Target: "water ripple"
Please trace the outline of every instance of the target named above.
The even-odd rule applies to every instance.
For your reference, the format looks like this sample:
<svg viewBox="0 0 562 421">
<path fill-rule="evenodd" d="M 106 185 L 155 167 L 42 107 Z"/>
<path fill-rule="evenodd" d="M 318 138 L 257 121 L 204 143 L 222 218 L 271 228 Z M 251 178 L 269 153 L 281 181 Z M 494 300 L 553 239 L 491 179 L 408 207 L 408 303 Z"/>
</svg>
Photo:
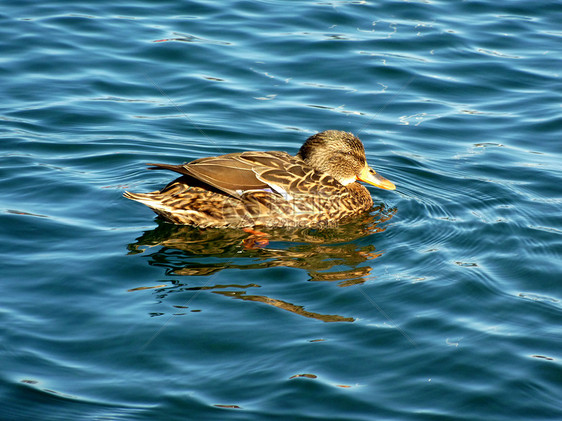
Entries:
<svg viewBox="0 0 562 421">
<path fill-rule="evenodd" d="M 559 340 L 562 227 L 560 184 L 560 24 L 562 13 L 558 2 L 378 2 L 350 1 L 282 3 L 233 0 L 220 4 L 198 1 L 76 4 L 22 1 L 3 6 L 0 126 L 0 234 L 3 256 L 0 314 L 3 362 L 0 387 L 5 403 L 0 419 L 143 419 L 191 417 L 195 419 L 439 419 L 560 419 L 561 413 L 555 391 L 560 389 Z M 394 193 L 369 187 L 376 205 L 372 212 L 333 230 L 274 231 L 267 247 L 248 249 L 247 233 L 175 227 L 155 220 L 151 212 L 121 198 L 123 189 L 152 190 L 171 180 L 169 174 L 146 172 L 144 162 L 180 163 L 206 156 L 248 150 L 284 150 L 294 154 L 309 135 L 329 128 L 354 132 L 363 140 L 370 165 L 398 186 Z"/>
</svg>

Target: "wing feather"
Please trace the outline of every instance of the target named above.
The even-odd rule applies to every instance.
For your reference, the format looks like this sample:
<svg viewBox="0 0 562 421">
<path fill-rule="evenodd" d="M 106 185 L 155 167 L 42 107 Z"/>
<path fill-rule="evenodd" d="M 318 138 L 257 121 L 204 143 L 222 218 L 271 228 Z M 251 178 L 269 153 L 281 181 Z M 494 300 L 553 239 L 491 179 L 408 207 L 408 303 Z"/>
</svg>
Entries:
<svg viewBox="0 0 562 421">
<path fill-rule="evenodd" d="M 336 180 L 328 176 L 320 177 L 316 171 L 307 165 L 300 159 L 283 152 L 272 151 L 270 152 L 249 152 L 235 153 L 214 157 L 202 158 L 183 165 L 151 164 L 149 169 L 162 169 L 169 170 L 192 177 L 225 193 L 238 198 L 247 192 L 256 191 L 276 192 L 287 200 L 291 200 L 293 194 L 314 193 L 318 187 L 317 183 L 321 180 L 324 188 L 340 188 L 341 186 Z"/>
</svg>

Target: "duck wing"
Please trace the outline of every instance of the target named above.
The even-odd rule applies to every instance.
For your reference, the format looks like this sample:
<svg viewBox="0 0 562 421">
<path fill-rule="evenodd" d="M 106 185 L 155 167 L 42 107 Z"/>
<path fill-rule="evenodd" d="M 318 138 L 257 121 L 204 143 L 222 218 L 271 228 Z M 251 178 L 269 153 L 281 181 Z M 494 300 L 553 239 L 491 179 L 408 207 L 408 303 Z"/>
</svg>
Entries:
<svg viewBox="0 0 562 421">
<path fill-rule="evenodd" d="M 240 198 L 243 194 L 254 191 L 263 191 L 274 192 L 282 196 L 287 200 L 291 199 L 293 193 L 304 193 L 321 185 L 334 187 L 341 186 L 336 180 L 328 176 L 321 176 L 303 161 L 284 152 L 272 151 L 268 152 L 251 152 L 235 153 L 214 157 L 202 158 L 183 165 L 151 164 L 149 169 L 164 169 L 190 176 L 200 181 L 232 196 Z"/>
</svg>

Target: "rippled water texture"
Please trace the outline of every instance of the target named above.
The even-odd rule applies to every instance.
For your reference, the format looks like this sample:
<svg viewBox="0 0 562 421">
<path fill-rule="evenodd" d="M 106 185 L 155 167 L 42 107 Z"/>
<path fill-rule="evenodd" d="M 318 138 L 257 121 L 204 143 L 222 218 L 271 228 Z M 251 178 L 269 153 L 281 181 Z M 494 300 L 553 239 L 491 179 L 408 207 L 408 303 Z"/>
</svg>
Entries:
<svg viewBox="0 0 562 421">
<path fill-rule="evenodd" d="M 462 2 L 416 1 L 158 1 L 99 2 L 28 1 L 6 2 L 0 10 L 0 240 L 2 255 L 0 294 L 0 387 L 2 420 L 152 420 L 156 419 L 271 420 L 562 420 L 561 314 L 562 200 L 562 3 L 554 1 Z M 174 175 L 146 171 L 144 162 L 180 163 L 202 157 L 244 150 L 284 150 L 294 154 L 309 135 L 327 129 L 349 130 L 364 140 L 370 165 L 398 186 L 395 192 L 369 188 L 376 205 L 370 213 L 329 230 L 270 230 L 266 247 L 248 247 L 248 233 L 236 230 L 199 230 L 159 222 L 148 208 L 122 198 L 122 191 L 149 191 L 165 185 Z"/>
</svg>

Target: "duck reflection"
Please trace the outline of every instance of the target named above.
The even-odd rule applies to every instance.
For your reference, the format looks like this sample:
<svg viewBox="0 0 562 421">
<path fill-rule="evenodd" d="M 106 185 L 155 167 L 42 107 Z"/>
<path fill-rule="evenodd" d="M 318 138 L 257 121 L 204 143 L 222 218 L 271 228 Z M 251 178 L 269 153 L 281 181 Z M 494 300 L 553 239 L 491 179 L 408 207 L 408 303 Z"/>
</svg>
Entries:
<svg viewBox="0 0 562 421">
<path fill-rule="evenodd" d="M 237 285 L 212 285 L 212 276 L 226 269 L 250 270 L 280 267 L 299 268 L 307 271 L 312 282 L 338 282 L 341 288 L 364 283 L 372 270 L 372 265 L 360 265 L 382 255 L 369 240 L 366 245 L 362 239 L 385 230 L 388 222 L 396 213 L 396 209 L 379 205 L 371 212 L 344 224 L 326 229 L 290 229 L 284 228 L 264 229 L 256 234 L 234 229 L 200 229 L 188 226 L 180 226 L 162 222 L 154 229 L 146 232 L 133 243 L 128 245 L 129 254 L 147 253 L 150 265 L 166 268 L 166 274 L 171 276 L 210 277 L 204 286 L 190 286 L 177 280 L 170 281 L 175 287 L 164 285 L 134 288 L 130 291 L 151 288 L 157 289 L 159 298 L 163 298 L 172 291 L 207 290 L 230 298 L 263 303 L 307 317 L 327 322 L 340 321 L 352 322 L 354 318 L 308 312 L 304 307 L 263 295 L 246 294 L 247 289 L 261 287 L 257 284 Z M 154 247 L 159 247 L 154 252 L 150 249 Z M 260 236 L 255 242 L 254 236 Z"/>
</svg>

